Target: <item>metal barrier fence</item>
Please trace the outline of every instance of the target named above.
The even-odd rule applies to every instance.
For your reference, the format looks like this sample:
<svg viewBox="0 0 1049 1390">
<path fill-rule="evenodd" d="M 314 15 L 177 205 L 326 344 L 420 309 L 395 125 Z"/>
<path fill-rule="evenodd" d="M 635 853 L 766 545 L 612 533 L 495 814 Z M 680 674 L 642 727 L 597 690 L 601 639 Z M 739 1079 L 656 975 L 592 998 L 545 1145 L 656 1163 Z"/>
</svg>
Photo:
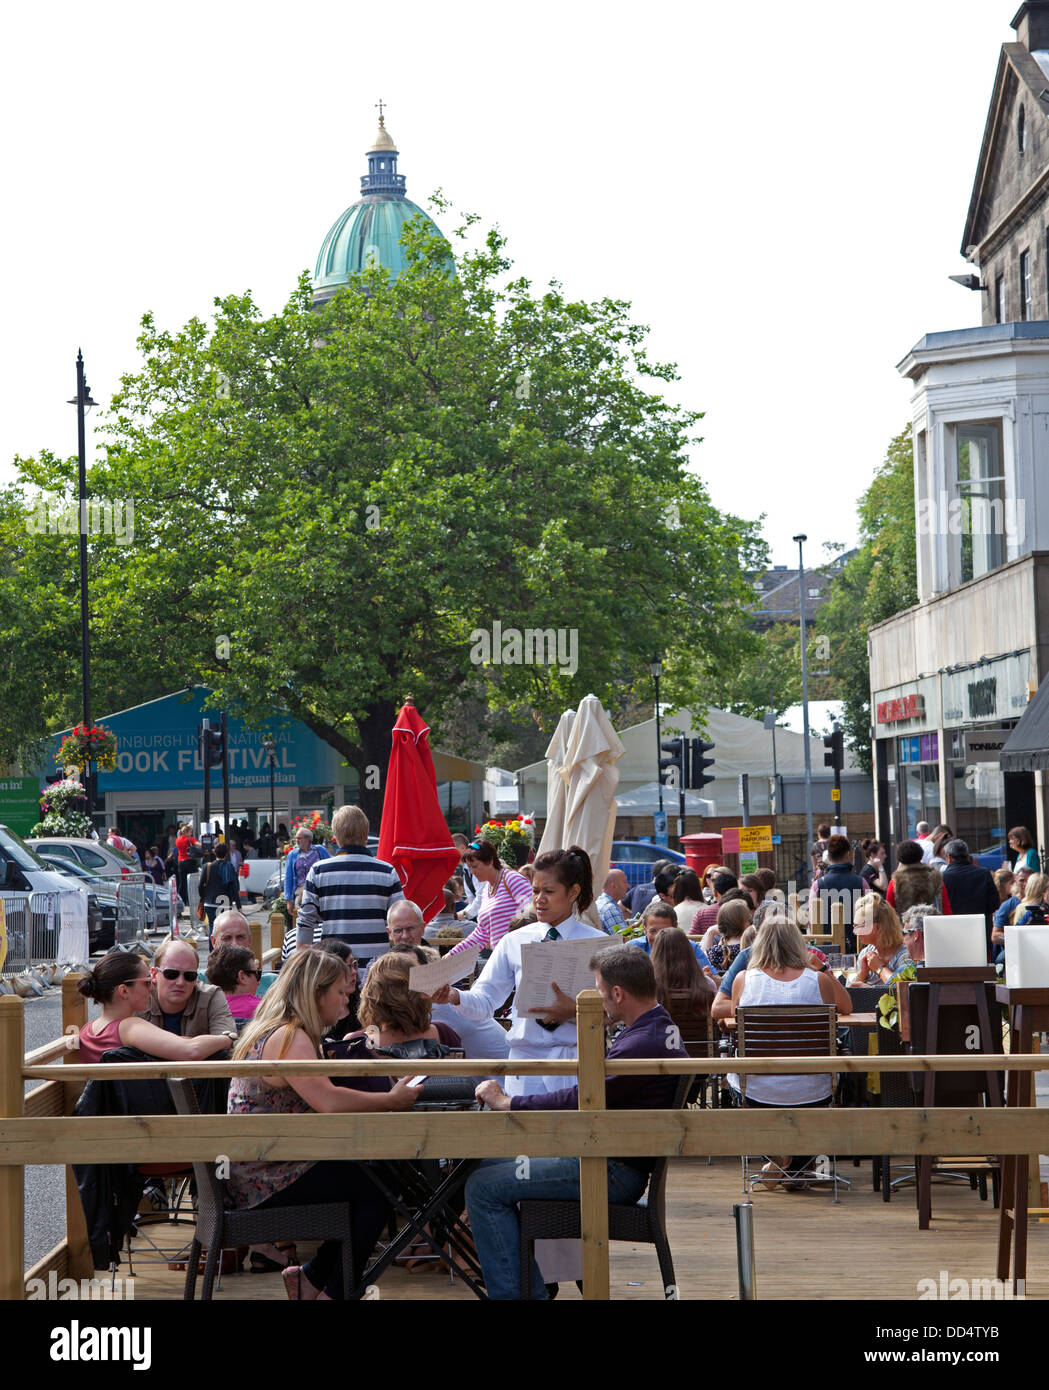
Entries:
<svg viewBox="0 0 1049 1390">
<path fill-rule="evenodd" d="M 116 889 L 117 911 L 116 940 L 118 944 L 128 944 L 143 937 L 148 926 L 152 926 L 153 907 L 147 898 L 146 884 L 153 882 L 151 875 L 143 873 L 128 873 L 117 880 L 113 880 Z"/>
<path fill-rule="evenodd" d="M 40 893 L 5 896 L 4 901 L 7 950 L 2 969 L 4 975 L 13 975 L 33 966 L 57 961 L 61 929 L 61 899 L 65 897 L 81 897 L 77 889 L 66 893 Z"/>
</svg>

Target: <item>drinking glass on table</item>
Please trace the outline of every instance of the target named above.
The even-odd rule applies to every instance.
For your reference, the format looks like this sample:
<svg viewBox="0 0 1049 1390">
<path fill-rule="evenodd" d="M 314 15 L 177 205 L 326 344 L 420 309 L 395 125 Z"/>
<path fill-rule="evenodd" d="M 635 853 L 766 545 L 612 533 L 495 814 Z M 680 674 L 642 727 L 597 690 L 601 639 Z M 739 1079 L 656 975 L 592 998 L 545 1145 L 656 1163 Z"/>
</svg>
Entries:
<svg viewBox="0 0 1049 1390">
<path fill-rule="evenodd" d="M 846 955 L 844 954 L 839 957 L 839 966 L 842 972 L 848 974 L 856 972 L 858 959 L 856 955 Z"/>
</svg>

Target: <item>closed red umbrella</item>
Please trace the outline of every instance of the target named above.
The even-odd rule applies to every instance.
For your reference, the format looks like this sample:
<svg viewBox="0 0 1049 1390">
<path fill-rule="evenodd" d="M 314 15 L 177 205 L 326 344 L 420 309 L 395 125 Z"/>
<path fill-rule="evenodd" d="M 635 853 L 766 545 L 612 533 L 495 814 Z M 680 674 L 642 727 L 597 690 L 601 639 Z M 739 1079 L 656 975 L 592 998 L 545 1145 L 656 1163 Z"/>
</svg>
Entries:
<svg viewBox="0 0 1049 1390">
<path fill-rule="evenodd" d="M 460 858 L 439 805 L 435 771 L 429 745 L 429 730 L 409 696 L 400 711 L 392 733 L 392 746 L 386 784 L 377 858 L 395 866 L 407 898 L 417 904 L 428 922 L 444 907 L 443 886 L 458 866 Z"/>
</svg>

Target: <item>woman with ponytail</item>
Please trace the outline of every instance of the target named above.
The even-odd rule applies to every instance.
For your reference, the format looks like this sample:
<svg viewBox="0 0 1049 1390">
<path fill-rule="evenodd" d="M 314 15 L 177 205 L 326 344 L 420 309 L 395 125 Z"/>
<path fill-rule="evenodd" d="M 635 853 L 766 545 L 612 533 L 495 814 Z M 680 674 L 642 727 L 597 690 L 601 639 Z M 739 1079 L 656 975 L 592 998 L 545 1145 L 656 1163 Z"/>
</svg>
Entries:
<svg viewBox="0 0 1049 1390">
<path fill-rule="evenodd" d="M 468 991 L 447 987 L 433 996 L 433 1004 L 451 1003 L 465 1020 L 479 1022 L 492 1017 L 521 982 L 523 946 L 542 941 L 593 939 L 608 947 L 616 942 L 577 916 L 593 902 L 593 875 L 589 855 L 577 845 L 569 848 L 541 853 L 535 861 L 532 891 L 537 920 L 502 937 L 474 986 Z M 564 994 L 555 983 L 556 1003 L 532 1015 L 519 1015 L 516 1000 L 511 1012 L 509 1060 L 575 1059 L 577 1052 L 574 999 Z M 506 1093 L 513 1096 L 563 1089 L 564 1079 L 558 1076 L 506 1077 Z"/>
<path fill-rule="evenodd" d="M 79 1034 L 80 1062 L 91 1065 L 100 1061 L 104 1053 L 124 1045 L 133 1046 L 154 1057 L 167 1060 L 203 1060 L 230 1049 L 237 1039 L 236 1032 L 183 1037 L 135 1016 L 149 1008 L 152 984 L 149 966 L 136 954 L 121 951 L 105 954 L 79 982 L 78 989 L 86 998 L 102 1005 L 101 1016 L 82 1027 Z"/>
</svg>

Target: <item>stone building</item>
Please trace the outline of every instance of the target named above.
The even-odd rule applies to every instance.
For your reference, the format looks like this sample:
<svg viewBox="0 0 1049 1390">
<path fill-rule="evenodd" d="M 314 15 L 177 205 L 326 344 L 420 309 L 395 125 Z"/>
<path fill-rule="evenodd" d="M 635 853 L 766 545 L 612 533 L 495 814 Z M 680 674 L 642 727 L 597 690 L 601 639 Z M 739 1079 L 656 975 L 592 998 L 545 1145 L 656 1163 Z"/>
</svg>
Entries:
<svg viewBox="0 0 1049 1390">
<path fill-rule="evenodd" d="M 978 272 L 984 325 L 1049 319 L 1049 0 L 1025 0 L 1012 21 L 1018 41 L 1002 45 L 961 247 Z"/>
<path fill-rule="evenodd" d="M 978 268 L 985 287 L 982 327 L 926 334 L 905 356 L 898 369 L 912 385 L 918 604 L 870 629 L 871 709 L 879 838 L 896 841 L 913 836 L 917 821 L 944 822 L 991 859 L 1003 847 L 1009 827 L 1025 824 L 1044 848 L 1049 842 L 1049 732 L 1043 732 L 1049 696 L 1049 322 L 1049 0 L 1026 0 L 1012 21 L 1019 40 L 1002 48 L 966 226 L 964 250 Z"/>
</svg>

